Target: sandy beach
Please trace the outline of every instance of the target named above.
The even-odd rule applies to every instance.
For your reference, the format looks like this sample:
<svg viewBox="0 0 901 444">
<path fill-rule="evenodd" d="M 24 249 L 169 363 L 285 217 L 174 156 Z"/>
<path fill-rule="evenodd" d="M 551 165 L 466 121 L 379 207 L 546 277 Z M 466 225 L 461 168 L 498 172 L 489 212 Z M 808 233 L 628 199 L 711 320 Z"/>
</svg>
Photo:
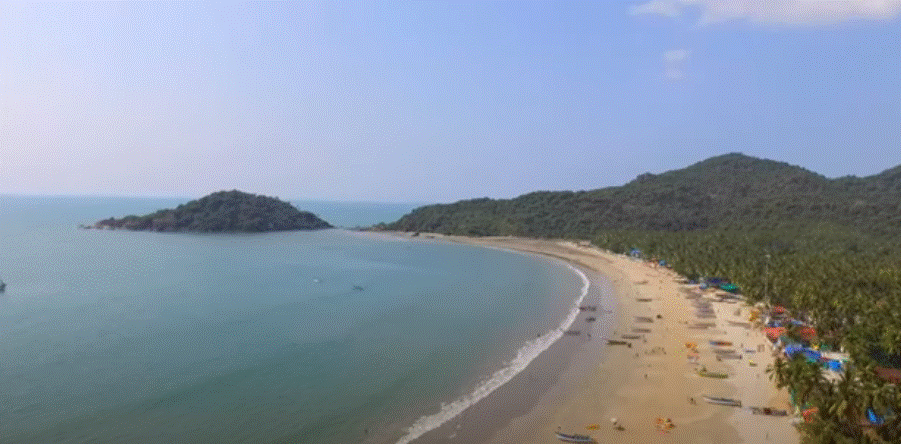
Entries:
<svg viewBox="0 0 901 444">
<path fill-rule="evenodd" d="M 482 238 L 431 235 L 427 238 L 541 254 L 567 261 L 584 272 L 592 283 L 585 305 L 597 305 L 598 312 L 581 312 L 572 328 L 582 331 L 579 336 L 564 336 L 532 362 L 526 370 L 455 419 L 417 439 L 414 443 L 556 443 L 555 431 L 588 435 L 600 443 L 798 443 L 799 437 L 789 418 L 753 414 L 750 407 L 766 407 L 790 410 L 787 393 L 777 390 L 764 371 L 772 361 L 772 349 L 762 332 L 748 327 L 749 307 L 741 303 L 720 302 L 716 292 L 682 284 L 682 278 L 666 268 L 573 242 L 502 237 Z M 741 408 L 706 403 L 702 395 L 737 399 L 743 403 Z M 701 377 L 696 370 L 702 369 L 729 375 L 725 379 Z M 627 341 L 628 345 L 607 345 L 607 339 Z M 710 341 L 725 341 L 723 346 L 712 346 Z M 572 303 L 572 297 L 561 299 L 561 303 Z M 696 344 L 695 352 L 685 345 Z M 599 319 L 588 323 L 589 316 Z"/>
</svg>

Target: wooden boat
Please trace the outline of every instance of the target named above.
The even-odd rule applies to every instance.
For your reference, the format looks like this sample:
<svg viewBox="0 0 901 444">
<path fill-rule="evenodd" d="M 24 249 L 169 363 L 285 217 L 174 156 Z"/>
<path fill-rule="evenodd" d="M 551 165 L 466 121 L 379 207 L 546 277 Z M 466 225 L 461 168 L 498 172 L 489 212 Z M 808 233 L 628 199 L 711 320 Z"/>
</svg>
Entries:
<svg viewBox="0 0 901 444">
<path fill-rule="evenodd" d="M 626 341 L 616 340 L 609 340 L 608 338 L 607 343 L 609 345 L 625 345 L 631 348 L 631 344 L 630 343 Z"/>
<path fill-rule="evenodd" d="M 588 317 L 586 320 L 586 322 L 592 322 L 596 321 L 596 318 L 594 317 Z"/>
<path fill-rule="evenodd" d="M 0 292 L 5 292 L 6 284 L 6 283 L 1 280 L 0 281 Z"/>
<path fill-rule="evenodd" d="M 652 298 L 636 298 L 636 301 L 639 302 L 651 302 L 652 300 Z"/>
<path fill-rule="evenodd" d="M 719 355 L 726 354 L 737 354 L 737 351 L 733 349 L 714 349 L 713 351 L 714 353 Z"/>
<path fill-rule="evenodd" d="M 750 409 L 753 414 L 771 416 L 788 416 L 788 412 L 785 410 L 769 408 L 770 407 L 751 407 Z"/>
<path fill-rule="evenodd" d="M 571 434 L 567 434 L 560 432 L 554 432 L 557 438 L 564 442 L 573 443 L 593 443 L 595 442 L 593 438 L 587 435 Z"/>
<path fill-rule="evenodd" d="M 703 369 L 697 371 L 698 375 L 704 377 L 718 379 L 726 379 L 729 375 L 726 373 L 714 372 Z"/>
<path fill-rule="evenodd" d="M 632 331 L 636 333 L 651 333 L 651 329 L 645 328 L 632 328 Z"/>
<path fill-rule="evenodd" d="M 709 340 L 710 345 L 717 346 L 731 346 L 734 344 L 730 341 L 711 340 L 710 342 Z"/>
<path fill-rule="evenodd" d="M 642 338 L 641 335 L 631 334 L 624 334 L 620 336 L 624 339 L 636 340 Z"/>
<path fill-rule="evenodd" d="M 637 322 L 653 323 L 653 318 L 649 317 L 641 316 L 636 316 L 635 318 Z"/>
<path fill-rule="evenodd" d="M 711 404 L 715 404 L 720 405 L 736 407 L 741 407 L 741 401 L 733 399 L 727 398 L 715 397 L 703 395 L 704 400 Z"/>
</svg>

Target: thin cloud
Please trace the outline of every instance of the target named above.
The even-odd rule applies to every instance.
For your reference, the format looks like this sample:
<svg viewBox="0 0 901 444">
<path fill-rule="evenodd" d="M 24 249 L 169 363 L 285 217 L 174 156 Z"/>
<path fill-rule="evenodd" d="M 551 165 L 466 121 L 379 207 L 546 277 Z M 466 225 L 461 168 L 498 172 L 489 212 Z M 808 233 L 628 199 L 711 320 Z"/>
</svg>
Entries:
<svg viewBox="0 0 901 444">
<path fill-rule="evenodd" d="M 685 78 L 685 66 L 691 51 L 684 49 L 676 49 L 668 51 L 663 54 L 664 68 L 664 77 L 671 80 L 681 80 Z"/>
<path fill-rule="evenodd" d="M 832 24 L 852 20 L 890 20 L 901 15 L 901 0 L 652 0 L 647 2 L 635 5 L 629 10 L 632 15 L 652 14 L 670 17 L 680 17 L 688 12 L 699 14 L 698 23 L 705 24 L 736 20 L 746 20 L 750 22 L 767 24 L 803 25 Z"/>
</svg>

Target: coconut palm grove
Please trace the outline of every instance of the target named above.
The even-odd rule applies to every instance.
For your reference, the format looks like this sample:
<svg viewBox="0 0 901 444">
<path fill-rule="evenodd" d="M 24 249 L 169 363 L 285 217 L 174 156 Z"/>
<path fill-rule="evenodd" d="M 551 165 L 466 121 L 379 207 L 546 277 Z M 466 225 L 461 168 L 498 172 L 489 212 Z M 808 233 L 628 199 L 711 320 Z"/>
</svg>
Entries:
<svg viewBox="0 0 901 444">
<path fill-rule="evenodd" d="M 779 320 L 769 320 L 787 353 L 768 370 L 776 385 L 788 388 L 794 404 L 805 420 L 800 429 L 809 443 L 901 443 L 901 241 L 901 166 L 874 176 L 829 179 L 793 165 L 736 154 L 714 157 L 689 167 L 657 175 L 643 175 L 623 186 L 580 192 L 536 192 L 508 200 L 479 199 L 419 208 L 392 224 L 380 228 L 476 236 L 511 235 L 589 239 L 599 247 L 618 253 L 640 252 L 645 257 L 663 262 L 691 281 L 712 280 L 742 294 L 747 302 L 780 312 Z M 839 351 L 843 361 L 830 367 L 821 354 Z"/>
</svg>

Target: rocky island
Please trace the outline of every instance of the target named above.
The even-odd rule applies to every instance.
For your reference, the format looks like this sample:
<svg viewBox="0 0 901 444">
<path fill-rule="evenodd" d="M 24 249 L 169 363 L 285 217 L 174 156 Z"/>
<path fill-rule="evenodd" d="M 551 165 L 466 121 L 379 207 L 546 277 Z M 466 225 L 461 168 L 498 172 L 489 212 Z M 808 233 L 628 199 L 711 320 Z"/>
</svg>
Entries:
<svg viewBox="0 0 901 444">
<path fill-rule="evenodd" d="M 137 231 L 178 232 L 257 232 L 324 229 L 333 227 L 312 213 L 299 210 L 290 204 L 275 198 L 234 190 L 216 192 L 181 205 L 173 209 L 165 209 L 143 216 L 129 215 L 119 219 L 111 218 L 96 222 L 91 228 L 104 229 L 125 229 Z"/>
</svg>

